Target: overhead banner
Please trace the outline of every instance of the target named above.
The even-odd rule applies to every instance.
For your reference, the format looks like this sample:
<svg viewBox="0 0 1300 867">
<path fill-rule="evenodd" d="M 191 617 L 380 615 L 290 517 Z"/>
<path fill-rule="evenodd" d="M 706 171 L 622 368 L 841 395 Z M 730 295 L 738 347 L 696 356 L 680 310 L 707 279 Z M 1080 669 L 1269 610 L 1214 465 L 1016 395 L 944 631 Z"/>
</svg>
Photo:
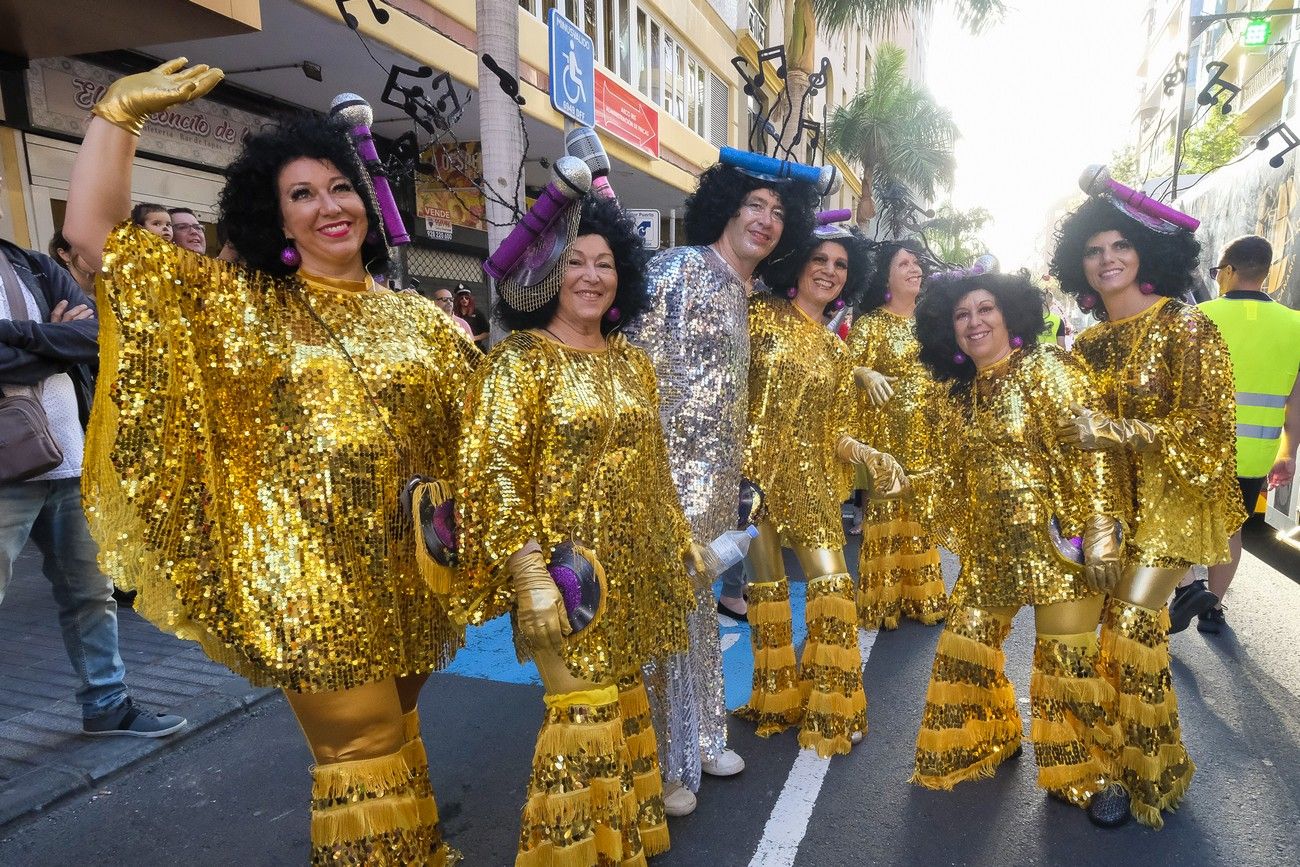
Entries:
<svg viewBox="0 0 1300 867">
<path fill-rule="evenodd" d="M 658 111 L 654 106 L 643 101 L 611 76 L 595 67 L 595 108 L 596 126 L 655 158 L 659 157 L 659 128 Z"/>
<path fill-rule="evenodd" d="M 434 167 L 436 177 L 416 172 L 416 201 L 417 215 L 425 218 L 430 237 L 440 240 L 450 240 L 453 225 L 486 232 L 485 203 L 481 192 L 473 182 L 482 175 L 482 154 L 480 141 L 435 144 L 422 153 L 421 161 Z"/>
</svg>

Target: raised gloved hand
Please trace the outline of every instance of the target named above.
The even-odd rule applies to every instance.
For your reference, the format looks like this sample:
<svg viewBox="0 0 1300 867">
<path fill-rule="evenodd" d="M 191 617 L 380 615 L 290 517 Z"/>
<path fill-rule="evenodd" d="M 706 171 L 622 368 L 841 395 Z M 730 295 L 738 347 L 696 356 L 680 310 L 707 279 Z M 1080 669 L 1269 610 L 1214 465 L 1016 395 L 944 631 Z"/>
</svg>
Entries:
<svg viewBox="0 0 1300 867">
<path fill-rule="evenodd" d="M 1059 443 L 1074 446 L 1086 450 L 1097 450 L 1127 447 L 1138 453 L 1154 449 L 1157 445 L 1156 431 L 1150 424 L 1132 419 L 1113 419 L 1073 403 L 1070 408 L 1073 415 L 1062 417 L 1058 422 L 1057 438 Z"/>
<path fill-rule="evenodd" d="M 224 77 L 223 71 L 200 64 L 185 70 L 187 59 L 182 57 L 164 62 L 150 71 L 129 75 L 114 81 L 92 109 L 95 115 L 134 135 L 139 136 L 149 116 L 172 106 L 200 98 L 214 88 Z"/>
<path fill-rule="evenodd" d="M 563 647 L 563 639 L 571 630 L 561 593 L 547 569 L 547 564 L 540 550 L 530 545 L 512 555 L 507 562 L 515 598 L 515 610 L 518 629 L 525 644 L 535 652 L 545 650 L 559 653 Z"/>
<path fill-rule="evenodd" d="M 682 560 L 693 580 L 694 586 L 697 592 L 702 592 L 710 587 L 716 577 L 713 573 L 706 555 L 706 549 L 693 541 L 683 550 Z"/>
<path fill-rule="evenodd" d="M 1117 520 L 1109 515 L 1093 515 L 1085 524 L 1083 535 L 1084 580 L 1092 589 L 1105 593 L 1110 592 L 1117 584 L 1122 574 L 1122 544 Z"/>
<path fill-rule="evenodd" d="M 836 447 L 836 454 L 842 461 L 865 468 L 870 478 L 870 485 L 867 491 L 870 499 L 879 500 L 889 500 L 901 498 L 910 492 L 910 484 L 902 468 L 892 456 L 864 444 L 846 435 L 841 437 Z"/>
<path fill-rule="evenodd" d="M 884 375 L 872 369 L 865 367 L 857 367 L 853 369 L 853 378 L 858 387 L 867 392 L 873 406 L 881 406 L 888 402 L 894 392 L 892 385 L 898 378 Z"/>
</svg>

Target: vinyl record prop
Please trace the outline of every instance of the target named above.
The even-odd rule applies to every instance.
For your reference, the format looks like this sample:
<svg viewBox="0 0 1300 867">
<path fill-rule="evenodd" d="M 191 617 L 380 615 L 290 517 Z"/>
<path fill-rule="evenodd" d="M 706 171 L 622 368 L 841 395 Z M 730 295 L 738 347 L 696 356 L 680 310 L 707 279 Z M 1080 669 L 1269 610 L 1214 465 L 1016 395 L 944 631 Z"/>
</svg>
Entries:
<svg viewBox="0 0 1300 867">
<path fill-rule="evenodd" d="M 738 523 L 737 528 L 743 529 L 757 522 L 765 504 L 765 496 L 760 486 L 751 480 L 742 478 L 739 493 Z"/>
<path fill-rule="evenodd" d="M 451 593 L 458 550 L 456 535 L 454 500 L 451 486 L 444 482 L 417 476 L 405 484 L 400 495 L 401 514 L 410 521 L 416 540 L 415 549 L 418 570 L 433 592 L 445 596 Z"/>
<path fill-rule="evenodd" d="M 1057 517 L 1053 515 L 1050 520 L 1048 530 L 1053 547 L 1060 560 L 1076 571 L 1085 565 L 1085 559 L 1083 551 L 1083 540 L 1081 536 L 1067 538 L 1063 536 L 1060 523 Z M 1116 542 L 1122 547 L 1124 532 L 1123 524 L 1117 523 L 1115 531 Z"/>
<path fill-rule="evenodd" d="M 580 632 L 603 615 L 607 593 L 606 575 L 593 550 L 565 541 L 553 548 L 548 570 L 562 596 L 571 629 L 570 638 Z"/>
</svg>

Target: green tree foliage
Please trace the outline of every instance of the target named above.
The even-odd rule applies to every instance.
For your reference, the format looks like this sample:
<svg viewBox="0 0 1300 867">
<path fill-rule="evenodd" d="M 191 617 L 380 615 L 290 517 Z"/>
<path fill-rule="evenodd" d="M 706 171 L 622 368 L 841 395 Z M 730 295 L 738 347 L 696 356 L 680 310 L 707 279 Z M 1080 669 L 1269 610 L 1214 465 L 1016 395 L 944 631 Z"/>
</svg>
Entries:
<svg viewBox="0 0 1300 867">
<path fill-rule="evenodd" d="M 991 214 L 984 208 L 957 209 L 949 202 L 937 209 L 935 216 L 921 227 L 924 235 L 933 251 L 946 262 L 962 267 L 969 266 L 981 255 L 987 252 L 987 247 L 978 235 L 992 220 Z"/>
<path fill-rule="evenodd" d="M 1138 174 L 1137 154 L 1135 146 L 1130 144 L 1112 154 L 1108 167 L 1111 178 L 1119 183 L 1129 186 L 1140 186 L 1140 178 Z"/>
<path fill-rule="evenodd" d="M 1210 110 L 1204 121 L 1186 132 L 1182 154 L 1182 163 L 1178 171 L 1183 174 L 1198 174 L 1211 171 L 1224 165 L 1239 155 L 1243 140 L 1237 128 L 1237 116 L 1232 114 L 1225 115 L 1217 110 Z M 1171 140 L 1166 146 L 1166 153 L 1172 153 L 1173 145 Z"/>
</svg>

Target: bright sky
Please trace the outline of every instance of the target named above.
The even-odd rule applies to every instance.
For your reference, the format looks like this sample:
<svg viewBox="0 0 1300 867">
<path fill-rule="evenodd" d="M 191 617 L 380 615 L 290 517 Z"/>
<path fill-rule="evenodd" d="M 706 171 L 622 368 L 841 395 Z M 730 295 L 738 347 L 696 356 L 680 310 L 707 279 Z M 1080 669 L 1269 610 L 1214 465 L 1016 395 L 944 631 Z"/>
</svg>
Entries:
<svg viewBox="0 0 1300 867">
<path fill-rule="evenodd" d="M 929 49 L 928 85 L 937 100 L 951 111 L 963 136 L 957 143 L 957 176 L 951 199 L 958 208 L 983 206 L 996 220 L 980 234 L 1006 270 L 1040 263 L 1036 248 L 1054 204 L 1078 191 L 1077 178 L 1088 164 L 1103 163 L 1132 136 L 1132 118 L 1139 99 L 1136 71 L 1144 38 L 1138 29 L 1145 4 L 1134 0 L 1092 0 L 1068 3 L 1057 0 L 1011 0 L 1012 7 L 1002 23 L 975 37 L 960 29 L 942 3 L 938 4 Z"/>
</svg>

